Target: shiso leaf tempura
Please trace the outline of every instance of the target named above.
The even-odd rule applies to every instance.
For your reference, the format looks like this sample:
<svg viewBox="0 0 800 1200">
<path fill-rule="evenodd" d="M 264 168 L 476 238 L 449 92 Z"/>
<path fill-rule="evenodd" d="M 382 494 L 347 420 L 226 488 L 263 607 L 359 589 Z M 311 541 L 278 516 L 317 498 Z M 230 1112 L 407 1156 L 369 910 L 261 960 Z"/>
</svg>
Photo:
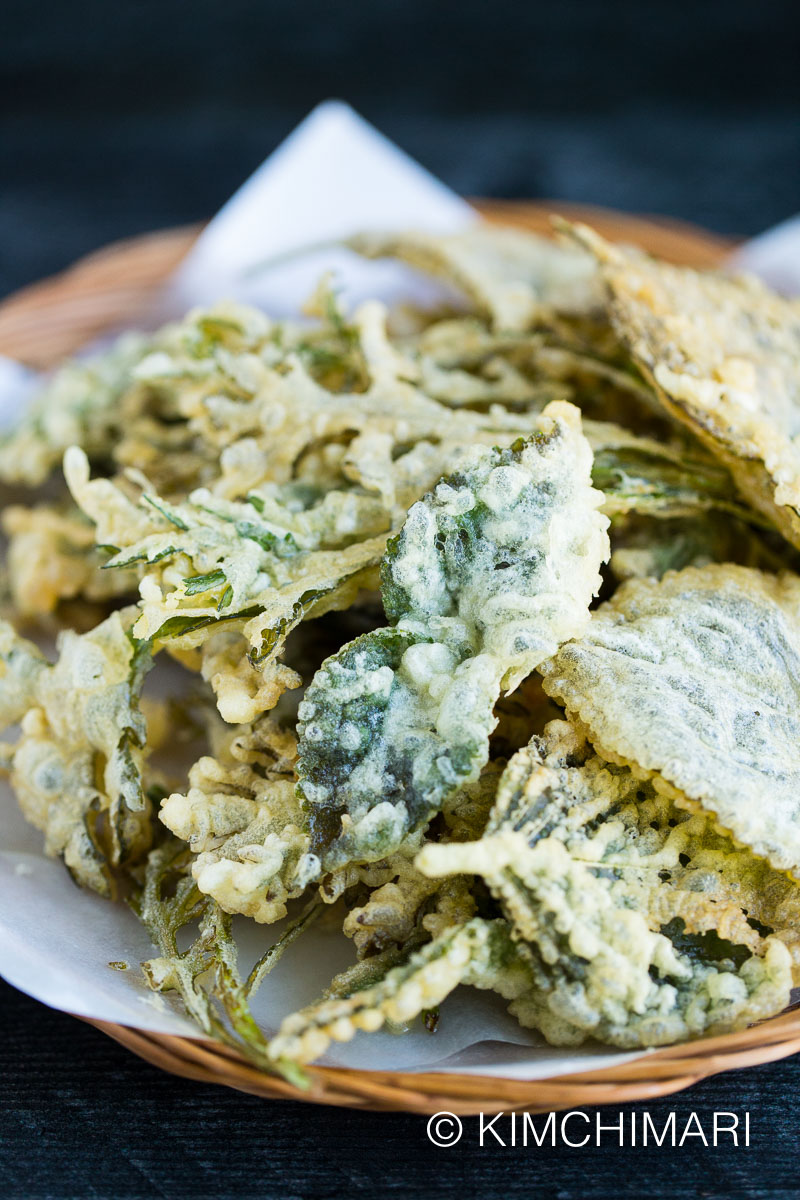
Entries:
<svg viewBox="0 0 800 1200">
<path fill-rule="evenodd" d="M 102 354 L 60 367 L 0 448 L 0 482 L 15 489 L 1 516 L 8 544 L 0 635 L 0 761 L 24 813 L 78 884 L 136 911 L 154 942 L 142 983 L 177 1000 L 205 1034 L 303 1087 L 304 1065 L 359 1032 L 434 1028 L 448 1020 L 447 997 L 460 985 L 497 991 L 522 1026 L 561 1046 L 590 1039 L 633 1050 L 739 1029 L 784 1009 L 800 979 L 800 482 L 800 306 L 751 281 L 670 266 L 563 224 L 559 241 L 486 225 L 447 238 L 400 232 L 351 238 L 349 249 L 372 258 L 394 257 L 449 284 L 451 300 L 434 312 L 369 303 L 345 312 L 328 277 L 295 322 L 226 302 L 147 334 L 126 334 Z M 311 926 L 343 931 L 353 961 L 302 1012 L 255 1020 L 252 996 Z M 243 962 L 234 917 L 262 933 L 258 961 Z"/>
</svg>

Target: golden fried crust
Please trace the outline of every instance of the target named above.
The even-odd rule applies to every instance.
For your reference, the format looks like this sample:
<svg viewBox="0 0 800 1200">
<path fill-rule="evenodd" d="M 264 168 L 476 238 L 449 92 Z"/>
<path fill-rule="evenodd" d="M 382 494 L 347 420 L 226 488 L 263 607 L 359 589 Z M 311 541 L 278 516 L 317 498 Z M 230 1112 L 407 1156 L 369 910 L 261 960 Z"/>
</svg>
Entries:
<svg viewBox="0 0 800 1200">
<path fill-rule="evenodd" d="M 694 431 L 728 466 L 747 499 L 772 519 L 794 546 L 800 544 L 800 302 L 779 297 L 755 279 L 700 272 L 655 261 L 636 250 L 612 246 L 583 225 L 575 230 L 577 238 L 597 255 L 610 296 L 610 314 L 619 335 L 652 382 L 667 410 Z"/>
<path fill-rule="evenodd" d="M 523 1023 L 535 1025 L 555 1044 L 576 1044 L 591 1034 L 621 1046 L 652 1045 L 742 1026 L 785 1007 L 800 959 L 797 934 L 800 887 L 715 831 L 712 818 L 685 812 L 626 767 L 610 763 L 597 756 L 576 729 L 564 722 L 553 722 L 528 747 L 518 752 L 506 768 L 484 836 L 474 843 L 425 845 L 416 862 L 419 870 L 434 877 L 457 872 L 481 874 L 497 898 L 531 969 L 531 987 L 517 998 L 512 1009 Z"/>
<path fill-rule="evenodd" d="M 779 577 L 741 566 L 719 564 L 667 573 L 661 581 L 631 580 L 594 613 L 589 629 L 542 666 L 545 690 L 581 722 L 600 753 L 659 777 L 718 820 L 733 836 L 779 869 L 800 870 L 800 577 L 787 573 Z"/>
</svg>

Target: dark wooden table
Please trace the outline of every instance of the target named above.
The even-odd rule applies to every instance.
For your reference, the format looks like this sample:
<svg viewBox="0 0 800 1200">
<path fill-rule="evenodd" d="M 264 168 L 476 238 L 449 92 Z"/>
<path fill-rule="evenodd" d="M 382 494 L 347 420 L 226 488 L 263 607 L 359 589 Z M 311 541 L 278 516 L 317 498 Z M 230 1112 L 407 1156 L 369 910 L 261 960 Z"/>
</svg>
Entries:
<svg viewBox="0 0 800 1200">
<path fill-rule="evenodd" d="M 716 1077 L 665 1101 L 603 1110 L 603 1123 L 618 1123 L 619 1114 L 648 1111 L 659 1132 L 673 1110 L 679 1132 L 693 1110 L 708 1132 L 713 1111 L 750 1111 L 751 1145 L 703 1147 L 699 1139 L 689 1139 L 681 1149 L 618 1145 L 617 1134 L 603 1133 L 600 1147 L 502 1147 L 489 1136 L 480 1148 L 477 1119 L 465 1120 L 462 1140 L 455 1148 L 437 1149 L 427 1141 L 425 1118 L 400 1114 L 365 1113 L 262 1100 L 221 1088 L 199 1085 L 166 1075 L 139 1060 L 89 1026 L 51 1010 L 0 983 L 3 1037 L 0 1046 L 0 1195 L 5 1200 L 61 1200 L 65 1198 L 209 1200 L 257 1197 L 261 1200 L 363 1197 L 505 1200 L 543 1196 L 553 1200 L 617 1200 L 624 1197 L 685 1198 L 792 1200 L 798 1196 L 798 1059 Z M 499 1125 L 505 1141 L 509 1140 L 508 1125 Z"/>
</svg>

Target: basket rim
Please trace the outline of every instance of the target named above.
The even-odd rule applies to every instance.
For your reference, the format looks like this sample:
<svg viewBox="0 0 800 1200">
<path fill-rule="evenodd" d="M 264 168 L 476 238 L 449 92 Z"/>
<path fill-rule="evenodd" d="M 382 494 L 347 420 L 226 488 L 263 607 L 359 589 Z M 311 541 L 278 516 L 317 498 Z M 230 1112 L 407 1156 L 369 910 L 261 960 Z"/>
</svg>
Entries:
<svg viewBox="0 0 800 1200">
<path fill-rule="evenodd" d="M 427 1115 L 446 1110 L 462 1117 L 504 1111 L 550 1112 L 581 1106 L 616 1104 L 671 1095 L 713 1075 L 778 1060 L 800 1051 L 800 1007 L 795 1007 L 748 1029 L 648 1051 L 620 1065 L 554 1075 L 535 1080 L 434 1071 L 421 1072 L 309 1066 L 310 1089 L 302 1091 L 278 1077 L 266 1075 L 231 1049 L 201 1036 L 196 1038 L 154 1034 L 134 1028 L 87 1018 L 82 1018 L 147 1061 L 180 1076 L 206 1083 L 217 1083 L 260 1096 L 388 1111 L 409 1111 Z"/>
<path fill-rule="evenodd" d="M 266 1075 L 229 1048 L 207 1039 L 154 1034 L 137 1028 L 90 1018 L 79 1017 L 159 1068 L 190 1079 L 227 1086 L 261 1096 L 385 1111 L 407 1111 L 424 1114 L 445 1110 L 463 1116 L 500 1111 L 546 1112 L 579 1106 L 621 1103 L 673 1094 L 713 1074 L 783 1058 L 800 1051 L 800 1005 L 743 1031 L 647 1051 L 623 1064 L 532 1080 L 446 1072 L 377 1071 L 312 1065 L 308 1070 L 311 1085 L 305 1093 L 279 1077 Z M 113 243 L 83 258 L 63 272 L 21 289 L 0 302 L 0 351 L 39 367 L 48 367 L 103 330 L 136 321 L 162 280 L 176 267 L 203 228 L 197 225 L 157 231 Z M 613 240 L 631 240 L 664 257 L 687 265 L 716 267 L 736 242 L 682 222 L 558 202 L 476 201 L 478 209 L 489 219 L 547 233 L 553 211 L 591 223 Z"/>
</svg>

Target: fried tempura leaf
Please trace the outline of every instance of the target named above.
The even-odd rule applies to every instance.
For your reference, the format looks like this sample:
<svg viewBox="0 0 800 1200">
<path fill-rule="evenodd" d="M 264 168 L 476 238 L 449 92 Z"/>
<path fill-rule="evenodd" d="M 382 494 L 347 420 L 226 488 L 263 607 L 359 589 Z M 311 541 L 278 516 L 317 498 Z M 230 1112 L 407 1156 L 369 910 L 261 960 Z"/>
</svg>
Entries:
<svg viewBox="0 0 800 1200">
<path fill-rule="evenodd" d="M 555 1044 L 576 1044 L 589 1034 L 622 1046 L 654 1045 L 742 1026 L 783 1009 L 800 966 L 797 920 L 800 910 L 800 887 L 715 831 L 712 820 L 703 814 L 687 814 L 628 769 L 601 760 L 574 729 L 563 722 L 555 722 L 508 764 L 484 838 L 473 844 L 427 845 L 417 863 L 428 874 L 473 871 L 484 876 L 530 955 L 536 984 L 512 1006 L 521 1021 L 534 1024 Z"/>
<path fill-rule="evenodd" d="M 98 524 L 98 534 L 125 545 L 104 564 L 108 572 L 142 570 L 140 613 L 133 632 L 138 638 L 168 643 L 173 650 L 185 651 L 214 639 L 214 646 L 204 653 L 204 674 L 212 683 L 223 717 L 234 722 L 250 721 L 275 703 L 285 688 L 299 685 L 296 675 L 278 661 L 288 634 L 303 620 L 350 604 L 359 590 L 373 585 L 387 536 L 374 531 L 388 528 L 389 516 L 375 498 L 343 492 L 329 493 L 309 509 L 297 511 L 266 493 L 251 493 L 245 503 L 216 499 L 205 489 L 196 490 L 186 502 L 171 504 L 146 493 L 137 507 L 108 479 L 89 480 L 87 459 L 74 447 L 65 458 L 66 477 L 76 499 Z M 231 646 L 240 647 L 241 655 L 232 654 Z"/>
<path fill-rule="evenodd" d="M 8 622 L 2 621 L 0 625 L 0 728 L 5 729 L 19 722 L 35 701 L 39 677 L 49 664 L 36 645 L 20 637 Z"/>
<path fill-rule="evenodd" d="M 780 869 L 800 870 L 800 578 L 787 573 L 779 577 L 736 565 L 713 565 L 667 574 L 661 581 L 631 580 L 594 613 L 587 632 L 541 666 L 546 690 L 585 726 L 598 751 L 609 758 L 626 760 L 679 790 L 688 802 L 709 811 L 735 838 Z"/>
<path fill-rule="evenodd" d="M 523 332 L 492 331 L 482 317 L 475 315 L 437 320 L 400 341 L 404 352 L 418 367 L 418 383 L 426 393 L 450 407 L 500 405 L 517 411 L 541 409 L 556 398 L 572 401 L 588 415 L 654 430 L 667 426 L 657 400 L 600 312 L 585 320 L 552 313 L 544 318 L 544 324 Z"/>
<path fill-rule="evenodd" d="M 689 937 L 682 942 L 675 930 L 674 941 L 663 932 L 650 932 L 641 913 L 632 908 L 617 905 L 605 884 L 552 840 L 534 850 L 521 866 L 525 883 L 539 904 L 540 942 L 563 946 L 563 952 L 552 960 L 531 952 L 534 986 L 508 1006 L 523 1026 L 538 1028 L 552 1045 L 579 1045 L 589 1036 L 625 1048 L 659 1046 L 697 1037 L 734 1031 L 782 1011 L 789 1002 L 792 982 L 790 952 L 778 938 L 767 939 L 762 954 L 746 954 L 742 963 L 733 945 L 722 941 L 718 957 L 707 952 L 707 940 Z"/>
<path fill-rule="evenodd" d="M 371 890 L 368 901 L 350 910 L 342 930 L 352 938 L 360 957 L 381 952 L 393 945 L 404 947 L 417 935 L 425 934 L 435 939 L 450 926 L 466 924 L 476 913 L 476 905 L 468 878 L 458 876 L 434 880 L 419 871 L 414 861 L 427 836 L 421 832 L 406 839 L 395 854 L 379 862 L 352 865 L 325 880 L 320 890 L 324 899 L 329 902 L 355 883 L 366 884 Z M 458 842 L 478 838 L 484 830 L 502 772 L 498 762 L 489 762 L 476 782 L 465 785 L 444 803 L 442 813 L 446 839 Z"/>
<path fill-rule="evenodd" d="M 78 882 L 106 895 L 111 891 L 111 867 L 136 859 L 148 849 L 150 837 L 149 804 L 142 789 L 142 753 L 145 742 L 145 722 L 137 704 L 142 681 L 150 663 L 150 646 L 131 637 L 130 612 L 114 614 L 89 633 L 81 635 L 66 630 L 59 638 L 59 659 L 51 667 L 29 643 L 14 638 L 6 626 L 3 631 L 5 675 L 0 679 L 0 709 L 8 719 L 21 719 L 21 733 L 11 759 L 11 782 L 25 817 L 45 834 L 46 853 L 61 856 Z"/>
<path fill-rule="evenodd" d="M 587 423 L 587 435 L 594 449 L 592 481 L 607 497 L 603 508 L 611 517 L 632 512 L 667 519 L 696 515 L 714 510 L 742 519 L 756 526 L 768 525 L 764 518 L 738 496 L 729 472 L 709 455 L 705 455 L 699 448 L 676 443 L 670 446 L 598 423 Z"/>
<path fill-rule="evenodd" d="M 343 834 L 348 840 L 334 860 L 326 855 L 326 865 L 336 869 L 357 856 L 360 846 L 368 858 L 379 859 L 396 848 L 410 828 L 428 820 L 431 796 L 447 788 L 455 776 L 435 727 L 440 705 L 416 681 L 426 665 L 431 676 L 437 665 L 444 680 L 461 664 L 445 645 L 389 628 L 362 635 L 324 663 L 311 683 L 300 709 L 300 745 L 302 757 L 298 769 L 314 847 L 320 853 Z M 491 717 L 485 716 L 470 739 L 461 738 L 467 774 L 480 755 L 482 738 L 487 737 Z M 404 656 L 413 647 L 412 667 L 423 655 L 425 662 L 417 672 L 404 667 Z M 485 714 L 486 698 L 478 696 L 478 712 Z M 348 817 L 346 830 L 340 828 L 343 814 Z"/>
<path fill-rule="evenodd" d="M 468 645 L 459 647 L 392 628 L 363 635 L 330 659 L 318 671 L 301 706 L 299 779 L 314 850 L 322 856 L 326 869 L 337 869 L 352 861 L 380 859 L 398 847 L 408 832 L 423 825 L 451 791 L 476 774 L 488 757 L 488 737 L 493 725 L 492 707 L 499 693 L 498 665 L 487 655 L 471 656 Z"/>
<path fill-rule="evenodd" d="M 79 596 L 89 600 L 104 601 L 136 594 L 138 579 L 136 571 L 105 572 L 100 569 L 105 556 L 95 548 L 95 527 L 78 512 L 45 505 L 29 508 L 16 505 L 7 507 L 2 515 L 3 530 L 9 537 L 7 558 L 13 601 L 21 616 L 40 616 L 53 612 L 61 600 Z"/>
<path fill-rule="evenodd" d="M 254 309 L 223 303 L 62 371 L 17 431 L 0 440 L 0 479 L 43 482 L 65 448 L 65 474 L 81 515 L 61 501 L 2 514 L 11 543 L 2 601 L 54 625 L 116 603 L 136 583 L 140 599 L 87 634 L 64 633 L 56 663 L 0 624 L 0 724 L 22 729 L 0 747 L 23 809 L 79 881 L 106 894 L 123 889 L 159 948 L 143 969 L 151 988 L 178 993 L 205 1033 L 302 1086 L 303 1074 L 288 1060 L 313 1058 L 334 1040 L 429 1013 L 461 982 L 498 990 L 521 1021 L 563 1045 L 594 1036 L 628 1048 L 729 1030 L 780 1010 L 800 976 L 799 840 L 800 580 L 723 567 L 669 574 L 671 566 L 728 560 L 776 570 L 793 565 L 800 527 L 795 415 L 800 308 L 749 285 L 667 268 L 584 235 L 591 251 L 485 226 L 451 237 L 369 235 L 350 243 L 367 256 L 395 255 L 451 284 L 448 315 L 369 302 L 347 315 L 324 279 L 300 322 L 275 323 Z M 289 1019 L 272 1045 L 252 1017 L 248 999 L 283 951 L 322 910 L 341 919 L 359 960 L 334 980 L 320 1003 Z M 144 670 L 162 647 L 196 677 L 186 702 L 139 697 Z M 233 919 L 288 923 L 245 978 L 240 974 Z M 206 737 L 186 781 L 153 770 L 155 756 Z M 663 575 L 615 593 L 618 579 Z M 612 522 L 614 557 L 600 582 Z M 589 617 L 598 588 L 613 599 Z"/>
<path fill-rule="evenodd" d="M 188 851 L 177 840 L 169 839 L 151 851 L 145 864 L 143 885 L 133 894 L 130 902 L 161 954 L 141 964 L 145 980 L 155 992 L 177 992 L 189 1013 L 205 1033 L 223 1042 L 267 1072 L 278 1071 L 302 1090 L 308 1082 L 303 1072 L 294 1064 L 267 1056 L 267 1040 L 251 1014 L 249 1001 L 266 975 L 279 962 L 286 948 L 311 924 L 323 906 L 314 901 L 289 923 L 276 943 L 268 947 L 243 981 L 240 974 L 237 947 L 232 933 L 231 918 L 218 905 L 201 894 L 188 872 Z M 182 950 L 177 942 L 180 935 L 185 943 L 187 929 L 199 924 L 196 937 Z"/>
<path fill-rule="evenodd" d="M 600 297 L 596 274 L 590 256 L 548 239 L 517 230 L 480 225 L 450 236 L 436 236 L 419 233 L 387 234 L 364 234 L 349 240 L 348 246 L 369 258 L 393 257 L 452 284 L 470 299 L 482 313 L 490 317 L 496 328 L 507 331 L 528 329 L 537 318 L 550 315 L 553 310 L 581 314 L 596 306 Z"/>
<path fill-rule="evenodd" d="M 222 631 L 216 634 L 203 644 L 201 651 L 201 673 L 214 692 L 220 717 L 232 724 L 247 724 L 274 708 L 284 691 L 302 686 L 302 679 L 296 672 L 274 658 L 259 667 L 254 665 L 248 653 L 248 642 L 240 633 Z"/>
<path fill-rule="evenodd" d="M 645 374 L 651 379 L 666 410 L 696 433 L 729 468 L 744 496 L 780 528 L 793 545 L 800 546 L 800 452 L 798 445 L 800 423 L 800 302 L 777 296 L 754 278 L 731 278 L 654 261 L 638 251 L 610 245 L 592 231 L 580 226 L 576 235 L 597 255 L 610 296 L 612 318 L 618 333 Z"/>
<path fill-rule="evenodd" d="M 404 947 L 424 932 L 435 937 L 445 928 L 468 922 L 475 915 L 476 905 L 467 880 L 460 877 L 444 880 L 432 880 L 416 870 L 413 864 L 414 853 L 394 856 L 388 869 L 395 868 L 393 876 L 385 883 L 374 888 L 365 903 L 351 908 L 343 924 L 343 932 L 352 939 L 360 958 L 368 957 L 393 946 Z"/>
<path fill-rule="evenodd" d="M 377 859 L 393 851 L 408 833 L 424 824 L 458 786 L 476 777 L 488 757 L 494 707 L 502 687 L 513 687 L 558 644 L 588 622 L 588 603 L 599 585 L 599 567 L 608 550 L 604 518 L 597 512 L 601 498 L 588 483 L 591 459 L 575 408 L 555 403 L 543 414 L 538 435 L 506 452 L 478 448 L 457 474 L 442 481 L 431 495 L 412 508 L 403 530 L 384 560 L 383 594 L 387 614 L 397 626 L 365 634 L 322 665 L 300 706 L 298 777 L 315 849 L 327 870 L 355 861 Z"/>
<path fill-rule="evenodd" d="M 581 432 L 576 409 L 556 402 L 543 413 L 540 430 L 531 439 L 500 452 L 477 448 L 463 459 L 458 472 L 439 483 L 431 494 L 411 508 L 399 536 L 388 544 L 382 567 L 382 592 L 388 619 L 423 630 L 431 617 L 444 618 L 466 630 L 468 641 L 479 651 L 506 662 L 504 686 L 512 688 L 548 654 L 547 646 L 561 641 L 586 621 L 588 599 L 599 587 L 598 567 L 607 555 L 605 523 L 595 512 L 601 497 L 584 483 L 591 469 L 591 452 Z"/>
<path fill-rule="evenodd" d="M 461 983 L 498 990 L 509 1000 L 524 991 L 530 983 L 525 964 L 520 961 L 507 923 L 476 918 L 465 924 L 453 926 L 369 986 L 354 991 L 338 986 L 334 979 L 328 998 L 287 1018 L 270 1044 L 270 1055 L 300 1062 L 308 1062 L 324 1053 L 332 1040 L 343 1042 L 351 1040 L 357 1031 L 376 1032 L 387 1020 L 403 1026 L 426 1010 L 436 1006 Z"/>
<path fill-rule="evenodd" d="M 119 398 L 131 384 L 133 368 L 146 352 L 148 340 L 140 335 L 127 333 L 116 341 L 112 349 L 87 360 L 70 361 L 58 371 L 31 405 L 16 428 L 0 438 L 0 480 L 37 487 L 58 466 L 67 447 L 75 443 L 81 444 L 90 455 L 106 454 L 119 430 Z"/>
<path fill-rule="evenodd" d="M 349 330 L 363 360 L 363 378 L 356 387 L 330 388 L 319 379 L 289 333 L 282 334 L 281 348 L 271 343 L 271 351 L 225 356 L 226 379 L 220 379 L 219 363 L 186 363 L 177 370 L 169 354 L 158 357 L 180 414 L 222 469 L 222 478 L 214 484 L 216 494 L 240 499 L 242 474 L 250 477 L 246 486 L 256 486 L 260 479 L 283 485 L 303 475 L 319 484 L 325 479 L 317 461 L 308 473 L 304 458 L 364 435 L 375 450 L 376 438 L 383 439 L 384 462 L 387 445 L 400 452 L 425 439 L 469 440 L 471 430 L 517 429 L 506 413 L 494 415 L 453 411 L 426 394 L 414 381 L 419 368 L 396 348 L 387 333 L 387 309 L 377 302 L 368 302 L 355 313 Z M 155 372 L 149 378 L 152 386 L 160 382 Z"/>
<path fill-rule="evenodd" d="M 187 793 L 175 793 L 163 800 L 159 816 L 163 824 L 189 845 L 195 855 L 190 869 L 200 891 L 214 899 L 227 913 L 240 913 L 267 924 L 286 916 L 286 901 L 301 894 L 320 866 L 311 853 L 295 791 L 294 768 L 295 740 L 265 717 L 250 728 L 233 731 L 217 758 L 203 757 L 191 768 Z"/>
<path fill-rule="evenodd" d="M 765 537 L 764 532 L 720 512 L 699 512 L 692 516 L 662 519 L 630 513 L 612 520 L 611 535 L 612 551 L 609 563 L 612 576 L 619 582 L 649 576 L 660 578 L 668 571 L 728 562 L 773 571 L 778 571 L 796 565 L 796 551 L 777 534 L 772 538 Z"/>
</svg>

